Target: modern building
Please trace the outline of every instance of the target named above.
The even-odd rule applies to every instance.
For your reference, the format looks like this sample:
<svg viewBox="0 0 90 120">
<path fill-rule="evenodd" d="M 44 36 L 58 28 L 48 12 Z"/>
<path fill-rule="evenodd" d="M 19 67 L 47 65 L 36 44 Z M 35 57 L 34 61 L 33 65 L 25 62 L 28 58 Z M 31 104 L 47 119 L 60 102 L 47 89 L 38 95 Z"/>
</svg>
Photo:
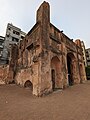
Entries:
<svg viewBox="0 0 90 120">
<path fill-rule="evenodd" d="M 85 68 L 83 60 L 83 54 L 81 45 L 81 41 L 79 39 L 74 42 L 60 30 L 56 27 L 50 22 L 50 8 L 49 3 L 44 1 L 41 5 L 37 11 L 36 23 L 21 42 L 20 41 L 18 45 L 12 45 L 11 48 L 11 58 L 9 64 L 8 74 L 6 74 L 6 83 L 10 83 L 14 81 L 15 83 L 25 87 L 30 87 L 34 95 L 39 96 L 44 95 L 42 94 L 47 94 L 54 91 L 55 90 L 62 89 L 68 86 L 85 82 L 86 80 Z"/>
<path fill-rule="evenodd" d="M 2 55 L 4 47 L 4 43 L 5 37 L 1 36 L 0 37 L 0 66 L 3 62 L 3 56 Z"/>
<path fill-rule="evenodd" d="M 81 41 L 82 50 L 83 54 L 83 58 L 85 67 L 87 67 L 87 64 L 86 53 L 85 45 L 83 41 Z"/>
<path fill-rule="evenodd" d="M 8 62 L 7 61 L 9 60 L 10 54 L 11 45 L 14 44 L 15 44 L 19 43 L 25 36 L 27 34 L 22 31 L 21 30 L 21 29 L 17 27 L 12 24 L 8 23 L 7 25 L 5 38 L 4 47 L 3 56 L 6 61 L 7 64 Z"/>
<path fill-rule="evenodd" d="M 90 48 L 88 48 L 87 50 L 86 48 L 86 53 L 87 65 L 86 70 L 87 80 L 90 80 Z"/>
<path fill-rule="evenodd" d="M 90 66 L 90 48 L 89 48 L 87 49 L 86 50 L 86 56 L 87 62 L 87 66 Z"/>
</svg>

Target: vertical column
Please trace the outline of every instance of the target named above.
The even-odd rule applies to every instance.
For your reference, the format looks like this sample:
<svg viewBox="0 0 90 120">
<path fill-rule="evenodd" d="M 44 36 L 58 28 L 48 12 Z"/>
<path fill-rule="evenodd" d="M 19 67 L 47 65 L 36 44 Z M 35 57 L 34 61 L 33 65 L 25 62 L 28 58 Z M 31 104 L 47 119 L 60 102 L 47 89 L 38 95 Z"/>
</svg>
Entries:
<svg viewBox="0 0 90 120">
<path fill-rule="evenodd" d="M 73 63 L 73 76 L 74 84 L 80 83 L 79 70 L 78 64 L 77 53 L 75 57 L 76 59 L 72 61 Z"/>
<path fill-rule="evenodd" d="M 14 79 L 16 71 L 17 64 L 18 58 L 18 46 L 16 45 L 12 45 L 11 50 L 11 59 L 9 63 L 9 70 L 8 79 L 9 81 L 7 82 L 12 82 Z"/>
<path fill-rule="evenodd" d="M 84 63 L 82 63 L 79 65 L 80 75 L 80 83 L 84 83 L 86 80 L 86 76 Z"/>
<path fill-rule="evenodd" d="M 47 2 L 43 2 L 39 8 L 37 12 L 37 22 L 40 22 L 41 26 L 41 40 L 42 48 L 46 48 L 47 50 L 49 43 L 49 34 L 50 20 L 50 7 L 48 3 Z"/>
<path fill-rule="evenodd" d="M 30 67 L 31 58 L 30 54 L 30 50 L 26 50 L 28 51 L 28 67 Z"/>
<path fill-rule="evenodd" d="M 61 49 L 63 53 L 62 56 L 62 78 L 63 88 L 65 88 L 68 84 L 68 80 L 67 67 L 67 52 L 66 48 L 65 43 L 62 43 L 61 47 L 62 45 Z"/>
<path fill-rule="evenodd" d="M 40 73 L 39 82 L 39 95 L 46 93 L 48 93 L 51 89 L 52 84 L 51 81 L 51 71 L 50 66 L 51 68 L 50 64 L 51 65 L 50 57 L 50 53 L 48 47 L 49 49 L 49 41 L 50 25 L 50 7 L 48 3 L 47 2 L 43 2 L 39 8 L 37 12 L 37 22 L 41 23 L 40 24 L 40 40 L 41 40 L 40 42 L 41 46 L 40 44 L 41 48 L 40 64 L 39 75 Z"/>
</svg>

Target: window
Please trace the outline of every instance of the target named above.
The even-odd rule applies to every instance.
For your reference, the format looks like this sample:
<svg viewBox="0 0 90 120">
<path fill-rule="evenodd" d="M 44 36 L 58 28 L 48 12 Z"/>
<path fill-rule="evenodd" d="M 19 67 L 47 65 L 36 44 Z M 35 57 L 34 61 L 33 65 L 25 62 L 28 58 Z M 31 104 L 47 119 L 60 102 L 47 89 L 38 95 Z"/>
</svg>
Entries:
<svg viewBox="0 0 90 120">
<path fill-rule="evenodd" d="M 7 34 L 7 37 L 9 37 L 9 34 Z"/>
<path fill-rule="evenodd" d="M 20 33 L 14 30 L 13 29 L 13 34 L 20 35 Z"/>
<path fill-rule="evenodd" d="M 34 46 L 33 43 L 26 48 L 29 50 L 33 49 Z"/>
<path fill-rule="evenodd" d="M 15 34 L 15 31 L 13 29 L 13 34 Z"/>
<path fill-rule="evenodd" d="M 2 45 L 2 42 L 0 40 L 0 45 Z"/>
<path fill-rule="evenodd" d="M 16 35 L 20 35 L 20 33 L 18 32 L 16 32 Z"/>
<path fill-rule="evenodd" d="M 11 28 L 8 28 L 8 30 L 11 30 Z"/>
<path fill-rule="evenodd" d="M 20 40 L 14 37 L 12 37 L 12 41 L 17 42 Z"/>
<path fill-rule="evenodd" d="M 86 57 L 89 57 L 89 55 L 86 55 Z"/>
<path fill-rule="evenodd" d="M 23 37 L 25 36 L 21 36 L 21 39 L 25 38 Z"/>
<path fill-rule="evenodd" d="M 90 60 L 87 60 L 87 62 L 90 62 Z"/>
</svg>

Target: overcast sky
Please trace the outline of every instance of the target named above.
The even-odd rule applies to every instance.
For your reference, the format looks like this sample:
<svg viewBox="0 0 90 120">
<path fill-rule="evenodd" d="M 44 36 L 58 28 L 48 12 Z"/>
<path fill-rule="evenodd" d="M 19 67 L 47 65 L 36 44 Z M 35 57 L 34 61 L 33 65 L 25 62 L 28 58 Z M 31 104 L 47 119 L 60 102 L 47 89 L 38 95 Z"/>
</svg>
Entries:
<svg viewBox="0 0 90 120">
<path fill-rule="evenodd" d="M 90 0 L 48 0 L 46 1 L 50 3 L 51 15 L 51 22 L 57 27 L 61 30 L 63 30 L 66 35 L 72 39 L 78 39 L 78 38 L 84 41 L 87 49 L 88 48 L 90 47 Z M 22 30 L 23 31 L 27 33 L 35 23 L 36 19 L 36 11 L 40 5 L 43 1 L 44 0 L 0 0 L 0 35 L 1 35 L 5 36 L 5 32 L 7 24 L 7 23 L 11 23 L 16 26 L 21 28 Z"/>
</svg>

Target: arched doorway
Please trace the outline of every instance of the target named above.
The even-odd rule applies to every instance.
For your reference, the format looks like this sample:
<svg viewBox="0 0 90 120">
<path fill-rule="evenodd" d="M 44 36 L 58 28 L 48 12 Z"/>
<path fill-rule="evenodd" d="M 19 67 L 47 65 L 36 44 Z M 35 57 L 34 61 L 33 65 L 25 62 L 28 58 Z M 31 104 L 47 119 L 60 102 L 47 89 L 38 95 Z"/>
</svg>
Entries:
<svg viewBox="0 0 90 120">
<path fill-rule="evenodd" d="M 79 67 L 80 73 L 80 83 L 82 83 L 83 79 L 83 67 L 81 63 Z"/>
<path fill-rule="evenodd" d="M 68 53 L 67 56 L 67 63 L 68 77 L 68 83 L 71 87 L 74 83 L 74 70 L 75 72 L 74 68 L 74 64 L 75 58 L 73 54 L 74 53 Z"/>
<path fill-rule="evenodd" d="M 51 74 L 52 86 L 52 90 L 55 90 L 60 87 L 59 86 L 60 81 L 59 83 L 60 79 L 60 62 L 59 58 L 55 56 L 55 58 L 54 56 L 51 60 Z"/>
<path fill-rule="evenodd" d="M 30 88 L 28 89 L 33 90 L 33 84 L 29 81 L 31 80 L 27 80 L 24 85 L 25 88 Z"/>
<path fill-rule="evenodd" d="M 52 88 L 54 91 L 55 87 L 55 70 L 53 69 L 51 70 L 52 80 Z"/>
</svg>

